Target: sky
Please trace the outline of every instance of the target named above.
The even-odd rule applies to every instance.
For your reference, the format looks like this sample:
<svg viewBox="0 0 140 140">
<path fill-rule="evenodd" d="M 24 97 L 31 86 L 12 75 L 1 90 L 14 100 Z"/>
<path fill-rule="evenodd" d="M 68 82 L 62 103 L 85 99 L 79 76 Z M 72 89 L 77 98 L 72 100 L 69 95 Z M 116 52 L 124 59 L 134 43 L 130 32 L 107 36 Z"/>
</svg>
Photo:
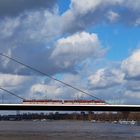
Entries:
<svg viewBox="0 0 140 140">
<path fill-rule="evenodd" d="M 38 1 L 30 0 L 0 0 L 0 53 L 7 55 L 35 68 L 51 76 L 87 92 L 112 104 L 140 104 L 140 23 L 140 0 L 59 0 L 42 0 Z M 0 56 L 0 86 L 21 96 L 27 99 L 92 99 L 92 98 L 60 83 L 33 71 L 2 56 Z M 0 91 L 0 97 L 1 101 L 13 103 L 21 102 L 21 100 L 2 91 Z"/>
</svg>

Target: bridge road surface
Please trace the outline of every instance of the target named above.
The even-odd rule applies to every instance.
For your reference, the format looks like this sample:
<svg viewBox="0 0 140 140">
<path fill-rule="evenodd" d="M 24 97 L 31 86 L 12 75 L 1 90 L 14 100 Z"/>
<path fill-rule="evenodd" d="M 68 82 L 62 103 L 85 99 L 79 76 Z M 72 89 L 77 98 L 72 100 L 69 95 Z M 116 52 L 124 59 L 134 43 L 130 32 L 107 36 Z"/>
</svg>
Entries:
<svg viewBox="0 0 140 140">
<path fill-rule="evenodd" d="M 59 105 L 61 104 L 0 104 L 0 110 L 16 110 L 33 111 L 127 111 L 136 112 L 140 112 L 140 105 L 74 105 L 68 104 L 70 105 L 63 104 Z"/>
</svg>

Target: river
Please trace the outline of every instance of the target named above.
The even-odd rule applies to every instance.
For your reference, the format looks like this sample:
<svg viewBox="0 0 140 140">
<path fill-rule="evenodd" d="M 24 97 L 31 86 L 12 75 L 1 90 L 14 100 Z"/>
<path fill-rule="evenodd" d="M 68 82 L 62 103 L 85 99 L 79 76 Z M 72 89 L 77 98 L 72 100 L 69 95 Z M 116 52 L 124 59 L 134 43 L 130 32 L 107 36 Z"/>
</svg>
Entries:
<svg viewBox="0 0 140 140">
<path fill-rule="evenodd" d="M 140 140 L 140 126 L 130 125 L 124 125 L 108 123 L 93 123 L 89 121 L 38 121 L 0 121 L 0 140 Z"/>
</svg>

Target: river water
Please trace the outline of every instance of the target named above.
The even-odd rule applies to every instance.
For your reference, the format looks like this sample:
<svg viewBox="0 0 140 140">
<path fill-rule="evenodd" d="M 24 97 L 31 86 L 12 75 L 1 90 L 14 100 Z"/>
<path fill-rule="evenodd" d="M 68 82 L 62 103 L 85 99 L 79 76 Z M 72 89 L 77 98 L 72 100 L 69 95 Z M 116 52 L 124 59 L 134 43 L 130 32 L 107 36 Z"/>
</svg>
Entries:
<svg viewBox="0 0 140 140">
<path fill-rule="evenodd" d="M 130 125 L 124 125 L 108 123 L 93 123 L 89 121 L 38 121 L 0 121 L 0 140 L 140 140 L 140 126 Z"/>
</svg>

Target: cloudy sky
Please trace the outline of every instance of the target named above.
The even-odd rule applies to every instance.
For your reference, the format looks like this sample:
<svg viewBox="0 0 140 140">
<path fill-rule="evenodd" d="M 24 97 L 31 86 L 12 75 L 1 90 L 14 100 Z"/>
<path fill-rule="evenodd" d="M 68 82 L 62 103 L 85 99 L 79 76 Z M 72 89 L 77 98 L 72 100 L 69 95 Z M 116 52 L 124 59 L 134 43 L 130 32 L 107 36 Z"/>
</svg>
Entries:
<svg viewBox="0 0 140 140">
<path fill-rule="evenodd" d="M 38 1 L 32 0 L 0 0 L 0 53 L 3 53 L 37 69 L 47 74 L 74 86 L 92 94 L 109 102 L 115 104 L 140 104 L 140 0 L 58 0 L 42 0 Z M 30 99 L 93 99 L 64 85 L 37 73 L 4 57 L 0 56 L 0 87 L 10 90 L 25 98 Z M 20 100 L 0 90 L 0 100 L 4 99 L 5 102 L 19 102 Z"/>
</svg>

